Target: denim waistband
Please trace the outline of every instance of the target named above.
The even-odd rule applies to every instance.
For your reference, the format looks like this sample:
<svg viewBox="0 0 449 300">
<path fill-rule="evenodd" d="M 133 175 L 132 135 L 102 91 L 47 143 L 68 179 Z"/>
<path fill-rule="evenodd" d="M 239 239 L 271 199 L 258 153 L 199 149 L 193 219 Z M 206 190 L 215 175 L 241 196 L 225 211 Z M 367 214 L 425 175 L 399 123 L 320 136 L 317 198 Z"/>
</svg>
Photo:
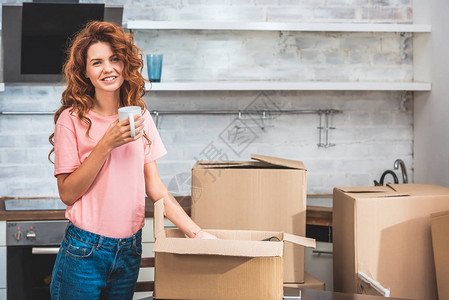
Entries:
<svg viewBox="0 0 449 300">
<path fill-rule="evenodd" d="M 82 229 L 76 226 L 70 221 L 66 229 L 66 234 L 76 239 L 78 239 L 90 244 L 95 245 L 101 245 L 107 247 L 114 247 L 118 245 L 124 245 L 128 243 L 132 243 L 134 247 L 137 243 L 137 245 L 141 243 L 141 229 L 136 233 L 131 236 L 123 238 L 116 238 L 108 237 L 96 234 Z"/>
</svg>

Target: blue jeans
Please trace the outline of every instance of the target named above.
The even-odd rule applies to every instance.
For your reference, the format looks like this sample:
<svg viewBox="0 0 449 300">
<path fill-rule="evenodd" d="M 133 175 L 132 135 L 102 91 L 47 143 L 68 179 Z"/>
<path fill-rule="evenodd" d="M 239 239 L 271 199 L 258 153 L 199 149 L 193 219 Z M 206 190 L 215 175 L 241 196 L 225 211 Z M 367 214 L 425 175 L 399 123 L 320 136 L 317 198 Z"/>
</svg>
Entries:
<svg viewBox="0 0 449 300">
<path fill-rule="evenodd" d="M 141 238 L 141 230 L 128 238 L 113 238 L 101 236 L 81 229 L 69 222 L 56 259 L 52 274 L 52 281 L 50 287 L 51 299 L 75 299 L 79 300 L 86 299 L 132 299 L 138 275 L 142 251 Z"/>
</svg>

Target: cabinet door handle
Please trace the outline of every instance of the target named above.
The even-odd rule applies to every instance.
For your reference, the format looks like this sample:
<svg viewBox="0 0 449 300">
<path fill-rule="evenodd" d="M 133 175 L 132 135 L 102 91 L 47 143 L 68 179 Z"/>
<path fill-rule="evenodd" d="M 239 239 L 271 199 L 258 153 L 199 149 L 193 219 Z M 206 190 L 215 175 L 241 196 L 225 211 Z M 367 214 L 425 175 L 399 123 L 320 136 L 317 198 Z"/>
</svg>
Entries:
<svg viewBox="0 0 449 300">
<path fill-rule="evenodd" d="M 60 248 L 58 247 L 51 248 L 49 247 L 45 248 L 33 247 L 32 250 L 32 254 L 38 254 L 36 255 L 45 254 L 58 254 Z"/>
<path fill-rule="evenodd" d="M 333 255 L 333 252 L 332 251 L 318 250 L 313 250 L 313 253 L 316 254 L 320 255 L 323 254 Z"/>
</svg>

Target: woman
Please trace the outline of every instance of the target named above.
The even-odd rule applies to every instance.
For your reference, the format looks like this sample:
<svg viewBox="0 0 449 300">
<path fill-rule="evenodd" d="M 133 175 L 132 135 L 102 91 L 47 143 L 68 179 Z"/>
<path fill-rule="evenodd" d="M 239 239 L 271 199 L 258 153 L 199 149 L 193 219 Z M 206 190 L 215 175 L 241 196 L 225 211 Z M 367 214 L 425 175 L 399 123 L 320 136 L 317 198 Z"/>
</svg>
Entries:
<svg viewBox="0 0 449 300">
<path fill-rule="evenodd" d="M 203 230 L 191 220 L 169 192 L 160 179 L 155 161 L 167 152 L 142 98 L 145 93 L 145 84 L 141 72 L 143 64 L 141 52 L 134 44 L 133 36 L 124 32 L 122 28 L 111 23 L 94 21 L 80 31 L 72 41 L 68 58 L 63 68 L 68 85 L 62 95 L 62 106 L 55 114 L 55 132 L 49 138 L 54 147 L 50 153 L 55 152 L 55 173 L 61 200 L 67 205 L 66 216 L 70 221 L 61 245 L 52 274 L 51 293 L 53 299 L 88 299 L 95 298 L 118 299 L 132 299 L 138 274 L 141 255 L 141 229 L 144 225 L 145 193 L 154 202 L 164 197 L 167 217 L 190 238 L 216 238 Z M 144 112 L 142 116 L 135 116 L 136 137 L 131 137 L 129 120 L 118 121 L 118 108 L 124 106 L 140 106 Z"/>
</svg>

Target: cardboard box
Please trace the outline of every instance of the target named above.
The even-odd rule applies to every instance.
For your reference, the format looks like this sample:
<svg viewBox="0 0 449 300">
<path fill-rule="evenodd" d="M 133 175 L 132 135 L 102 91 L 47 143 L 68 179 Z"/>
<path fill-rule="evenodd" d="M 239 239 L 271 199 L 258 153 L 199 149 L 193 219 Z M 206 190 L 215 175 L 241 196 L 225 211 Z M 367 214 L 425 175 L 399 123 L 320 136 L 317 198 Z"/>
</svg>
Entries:
<svg viewBox="0 0 449 300">
<path fill-rule="evenodd" d="M 165 299 L 279 299 L 283 299 L 283 252 L 284 242 L 294 243 L 309 247 L 315 247 L 315 240 L 280 232 L 260 231 L 216 230 L 206 229 L 221 239 L 216 240 L 206 239 L 187 239 L 179 229 L 164 229 L 163 220 L 164 209 L 162 200 L 155 202 L 155 211 L 154 220 L 155 244 L 153 250 L 155 254 L 155 297 Z M 279 241 L 261 241 L 271 237 L 276 237 Z"/>
<path fill-rule="evenodd" d="M 289 233 L 300 236 L 305 236 L 306 210 L 306 170 L 302 162 L 272 157 L 257 155 L 252 155 L 251 158 L 257 161 L 241 162 L 197 161 L 192 170 L 192 219 L 200 226 L 206 228 L 252 230 L 271 230 Z M 284 255 L 284 283 L 304 283 L 304 247 L 286 243 Z"/>
<path fill-rule="evenodd" d="M 433 257 L 429 215 L 449 208 L 449 189 L 440 186 L 411 184 L 395 185 L 367 187 L 335 188 L 333 202 L 333 226 L 334 290 L 340 292 L 355 293 L 359 292 L 358 279 L 358 273 L 362 272 L 376 281 L 383 287 L 390 290 L 391 297 L 398 297 L 416 299 L 437 299 L 437 290 Z"/>
<path fill-rule="evenodd" d="M 321 290 L 325 290 L 325 283 L 321 281 L 317 278 L 310 274 L 306 272 L 305 273 L 305 278 L 304 283 L 300 284 L 284 284 L 284 288 L 293 288 L 310 289 Z"/>
<path fill-rule="evenodd" d="M 449 230 L 449 211 L 442 212 L 431 214 L 431 227 L 433 247 L 434 263 L 436 271 L 436 275 L 438 291 L 438 300 L 449 300 Z"/>
</svg>

